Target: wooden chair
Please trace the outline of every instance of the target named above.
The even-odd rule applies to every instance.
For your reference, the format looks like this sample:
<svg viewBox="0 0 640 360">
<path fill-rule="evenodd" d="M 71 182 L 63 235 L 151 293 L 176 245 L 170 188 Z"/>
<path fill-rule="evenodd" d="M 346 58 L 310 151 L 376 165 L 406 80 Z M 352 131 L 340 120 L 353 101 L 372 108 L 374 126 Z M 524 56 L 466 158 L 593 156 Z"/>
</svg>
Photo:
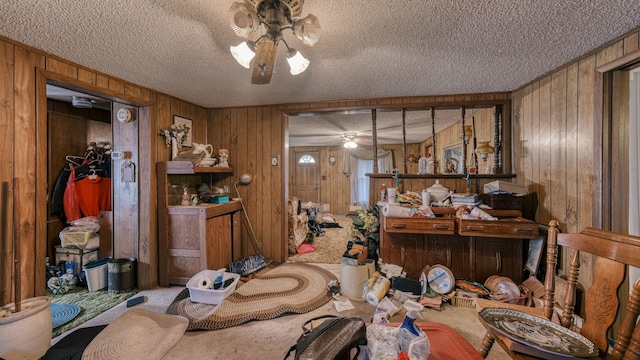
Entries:
<svg viewBox="0 0 640 360">
<path fill-rule="evenodd" d="M 616 318 L 618 311 L 623 311 L 617 292 L 627 273 L 629 266 L 640 267 L 640 237 L 586 227 L 581 233 L 558 233 L 558 222 L 552 219 L 548 233 L 546 261 L 545 290 L 542 307 L 534 308 L 511 306 L 501 306 L 512 308 L 549 319 L 553 317 L 555 300 L 555 283 L 558 248 L 560 245 L 571 256 L 567 277 L 568 286 L 564 298 L 564 304 L 559 311 L 558 322 L 564 327 L 573 329 L 590 340 L 599 348 L 600 357 L 607 353 L 608 343 L 606 334 Z M 640 359 L 640 325 L 635 325 L 640 311 L 640 278 L 634 284 L 621 325 L 614 337 L 615 341 L 611 358 L 616 359 Z M 594 281 L 586 293 L 584 322 L 579 329 L 574 322 L 575 292 L 580 264 L 580 252 L 595 255 L 593 270 Z M 514 359 L 533 359 L 533 357 L 511 351 L 501 336 L 480 319 L 487 330 L 479 351 L 483 357 L 487 356 L 495 341 Z M 483 302 L 483 306 L 500 306 L 487 302 Z"/>
</svg>

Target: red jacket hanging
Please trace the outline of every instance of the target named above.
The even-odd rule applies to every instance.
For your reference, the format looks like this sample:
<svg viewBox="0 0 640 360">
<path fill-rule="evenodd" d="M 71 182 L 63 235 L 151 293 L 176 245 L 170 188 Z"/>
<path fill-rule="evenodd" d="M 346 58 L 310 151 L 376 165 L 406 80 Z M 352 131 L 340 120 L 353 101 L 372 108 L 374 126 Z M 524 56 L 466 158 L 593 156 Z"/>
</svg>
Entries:
<svg viewBox="0 0 640 360">
<path fill-rule="evenodd" d="M 80 209 L 85 216 L 98 216 L 100 211 L 111 211 L 111 191 L 112 183 L 111 178 L 106 178 L 98 176 L 92 179 L 90 175 L 75 182 L 75 188 L 77 195 Z"/>
</svg>

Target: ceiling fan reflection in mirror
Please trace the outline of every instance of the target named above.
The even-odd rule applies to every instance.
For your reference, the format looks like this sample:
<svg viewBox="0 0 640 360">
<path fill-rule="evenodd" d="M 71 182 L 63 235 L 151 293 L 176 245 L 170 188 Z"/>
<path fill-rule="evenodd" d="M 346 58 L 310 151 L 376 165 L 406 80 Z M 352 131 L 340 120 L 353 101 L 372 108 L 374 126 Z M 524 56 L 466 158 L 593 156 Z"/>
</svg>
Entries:
<svg viewBox="0 0 640 360">
<path fill-rule="evenodd" d="M 357 147 L 358 145 L 355 140 L 357 134 L 355 133 L 345 133 L 343 136 L 344 145 L 343 143 L 344 148 L 349 149 L 353 149 Z"/>
</svg>

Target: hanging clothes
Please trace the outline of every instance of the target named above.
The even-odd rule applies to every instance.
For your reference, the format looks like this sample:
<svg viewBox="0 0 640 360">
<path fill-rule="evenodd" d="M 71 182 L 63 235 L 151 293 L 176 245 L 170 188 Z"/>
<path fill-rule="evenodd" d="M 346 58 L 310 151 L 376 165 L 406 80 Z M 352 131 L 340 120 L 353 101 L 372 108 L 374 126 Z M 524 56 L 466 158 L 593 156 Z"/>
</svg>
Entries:
<svg viewBox="0 0 640 360">
<path fill-rule="evenodd" d="M 71 221 L 76 220 L 82 217 L 80 206 L 78 198 L 75 187 L 75 177 L 74 170 L 71 170 L 71 172 L 65 189 L 63 203 L 64 201 L 64 211 L 67 221 Z"/>
<path fill-rule="evenodd" d="M 111 211 L 111 192 L 112 185 L 111 178 L 108 178 L 95 175 L 88 175 L 82 179 L 75 181 L 75 189 L 78 199 L 80 209 L 84 216 L 98 216 L 100 211 Z"/>
</svg>

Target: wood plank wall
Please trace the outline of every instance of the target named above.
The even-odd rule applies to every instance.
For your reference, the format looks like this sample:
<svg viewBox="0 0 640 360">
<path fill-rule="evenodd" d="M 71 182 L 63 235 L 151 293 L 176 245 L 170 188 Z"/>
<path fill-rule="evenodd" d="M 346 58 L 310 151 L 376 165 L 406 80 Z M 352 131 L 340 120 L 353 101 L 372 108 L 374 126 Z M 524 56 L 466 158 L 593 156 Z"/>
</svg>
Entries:
<svg viewBox="0 0 640 360">
<path fill-rule="evenodd" d="M 295 160 L 293 155 L 295 152 L 316 151 L 320 151 L 320 172 L 321 176 L 320 193 L 320 202 L 324 204 L 329 204 L 331 213 L 336 214 L 343 215 L 347 214 L 350 203 L 350 178 L 344 175 L 343 170 L 346 150 L 341 146 L 333 147 L 291 147 L 289 150 L 289 169 L 294 169 L 295 165 Z M 402 144 L 379 145 L 379 149 L 389 150 L 393 150 L 394 164 L 394 168 L 398 168 L 402 172 Z M 406 151 L 407 155 L 414 154 L 419 158 L 421 151 L 421 144 L 406 144 Z M 407 173 L 416 174 L 418 170 L 418 163 L 407 163 Z M 294 182 L 294 171 L 290 170 L 288 178 L 289 192 L 291 193 Z M 331 166 L 328 160 L 330 155 L 336 156 L 336 164 Z"/>
<path fill-rule="evenodd" d="M 637 30 L 604 47 L 550 73 L 513 92 L 513 151 L 516 181 L 526 186 L 529 191 L 537 194 L 538 204 L 535 219 L 540 223 L 547 224 L 552 219 L 558 220 L 562 232 L 578 232 L 587 227 L 603 227 L 603 203 L 615 200 L 606 196 L 608 189 L 603 189 L 603 161 L 612 161 L 602 157 L 611 156 L 602 149 L 613 144 L 603 144 L 603 75 L 599 70 L 639 52 L 639 34 Z M 591 257 L 583 256 L 584 270 L 579 281 L 587 288 L 591 283 Z M 610 175 L 613 177 L 627 177 L 628 165 L 619 165 L 618 172 Z M 617 126 L 610 138 L 626 137 L 623 126 Z M 612 230 L 624 232 L 629 230 L 623 226 L 612 224 Z M 615 201 L 628 201 L 619 197 Z"/>
<path fill-rule="evenodd" d="M 127 104 L 141 106 L 140 114 L 139 137 L 138 149 L 131 149 L 140 153 L 138 168 L 140 199 L 140 241 L 138 245 L 138 286 L 143 289 L 157 285 L 156 183 L 155 162 L 169 159 L 169 150 L 158 135 L 161 128 L 172 124 L 174 115 L 193 119 L 193 142 L 206 142 L 208 124 L 203 107 L 147 89 L 131 83 L 42 52 L 6 38 L 0 36 L 0 162 L 6 165 L 0 167 L 0 182 L 3 190 L 0 196 L 0 202 L 4 204 L 0 228 L 3 232 L 0 236 L 0 304 L 13 302 L 13 258 L 12 235 L 14 231 L 14 200 L 20 201 L 19 228 L 22 298 L 43 295 L 45 291 L 45 259 L 47 252 L 46 213 L 47 180 L 46 160 L 47 145 L 46 116 L 47 104 L 45 87 L 47 79 L 63 84 L 67 84 Z M 20 191 L 15 200 L 11 183 L 16 177 Z"/>
<path fill-rule="evenodd" d="M 288 194 L 289 169 L 282 169 L 283 164 L 289 164 L 290 151 L 287 141 L 288 114 L 309 111 L 330 111 L 346 109 L 397 108 L 407 107 L 426 108 L 431 106 L 446 107 L 455 107 L 465 105 L 483 105 L 510 104 L 510 93 L 487 93 L 438 96 L 420 96 L 412 97 L 338 101 L 311 103 L 289 104 L 273 106 L 240 107 L 209 110 L 210 124 L 208 141 L 216 148 L 224 147 L 230 150 L 230 162 L 236 177 L 247 170 L 254 174 L 254 181 L 251 185 L 239 187 L 240 194 L 244 199 L 249 217 L 265 257 L 280 261 L 286 261 L 287 254 L 286 201 Z M 248 240 L 243 242 L 243 256 L 250 254 L 251 250 Z M 279 166 L 273 167 L 270 160 L 273 155 L 280 158 Z M 234 179 L 219 179 L 218 184 L 232 184 Z M 407 170 L 417 173 L 417 164 L 415 164 Z M 396 147 L 397 157 L 402 155 L 401 147 Z M 338 208 L 344 206 L 344 199 L 337 204 Z M 244 229 L 242 239 L 248 239 Z M 399 158 L 396 163 L 402 168 Z M 340 190 L 342 194 L 347 190 Z"/>
<path fill-rule="evenodd" d="M 20 241 L 22 293 L 22 298 L 43 294 L 45 243 L 37 239 L 46 239 L 46 203 L 37 200 L 46 197 L 46 185 L 36 179 L 46 179 L 46 171 L 36 165 L 46 151 L 46 133 L 36 131 L 41 117 L 46 115 L 46 100 L 43 95 L 46 79 L 67 83 L 128 103 L 144 106 L 140 111 L 148 120 L 140 124 L 140 157 L 139 176 L 141 199 L 139 280 L 152 287 L 157 281 L 156 189 L 155 162 L 169 159 L 169 152 L 158 135 L 159 129 L 172 123 L 174 114 L 194 120 L 193 138 L 195 142 L 211 143 L 216 148 L 229 148 L 235 174 L 251 170 L 256 177 L 253 184 L 240 188 L 241 195 L 248 201 L 248 210 L 265 254 L 279 261 L 286 260 L 285 202 L 287 194 L 286 171 L 280 167 L 288 162 L 288 146 L 286 139 L 287 118 L 283 114 L 303 111 L 390 107 L 461 105 L 468 101 L 505 102 L 508 107 L 513 97 L 513 138 L 514 172 L 518 174 L 517 181 L 539 194 L 538 222 L 554 218 L 561 222 L 563 231 L 577 231 L 586 226 L 597 226 L 601 223 L 602 191 L 601 185 L 602 142 L 598 135 L 601 126 L 601 77 L 595 68 L 624 59 L 638 50 L 638 30 L 511 93 L 454 95 L 394 98 L 216 109 L 207 109 L 41 52 L 6 38 L 0 38 L 0 162 L 13 165 L 0 167 L 0 182 L 3 186 L 2 202 L 7 202 L 0 245 L 0 301 L 7 303 L 13 299 L 12 264 L 13 251 L 10 240 L 13 231 L 13 198 L 10 184 L 15 177 L 20 185 Z M 280 156 L 280 166 L 271 168 L 270 156 Z M 505 148 L 510 148 L 509 139 L 505 138 Z M 226 179 L 227 184 L 232 184 L 234 179 Z M 26 147 L 37 151 L 22 151 Z M 507 166 L 512 159 L 505 159 Z"/>
</svg>

